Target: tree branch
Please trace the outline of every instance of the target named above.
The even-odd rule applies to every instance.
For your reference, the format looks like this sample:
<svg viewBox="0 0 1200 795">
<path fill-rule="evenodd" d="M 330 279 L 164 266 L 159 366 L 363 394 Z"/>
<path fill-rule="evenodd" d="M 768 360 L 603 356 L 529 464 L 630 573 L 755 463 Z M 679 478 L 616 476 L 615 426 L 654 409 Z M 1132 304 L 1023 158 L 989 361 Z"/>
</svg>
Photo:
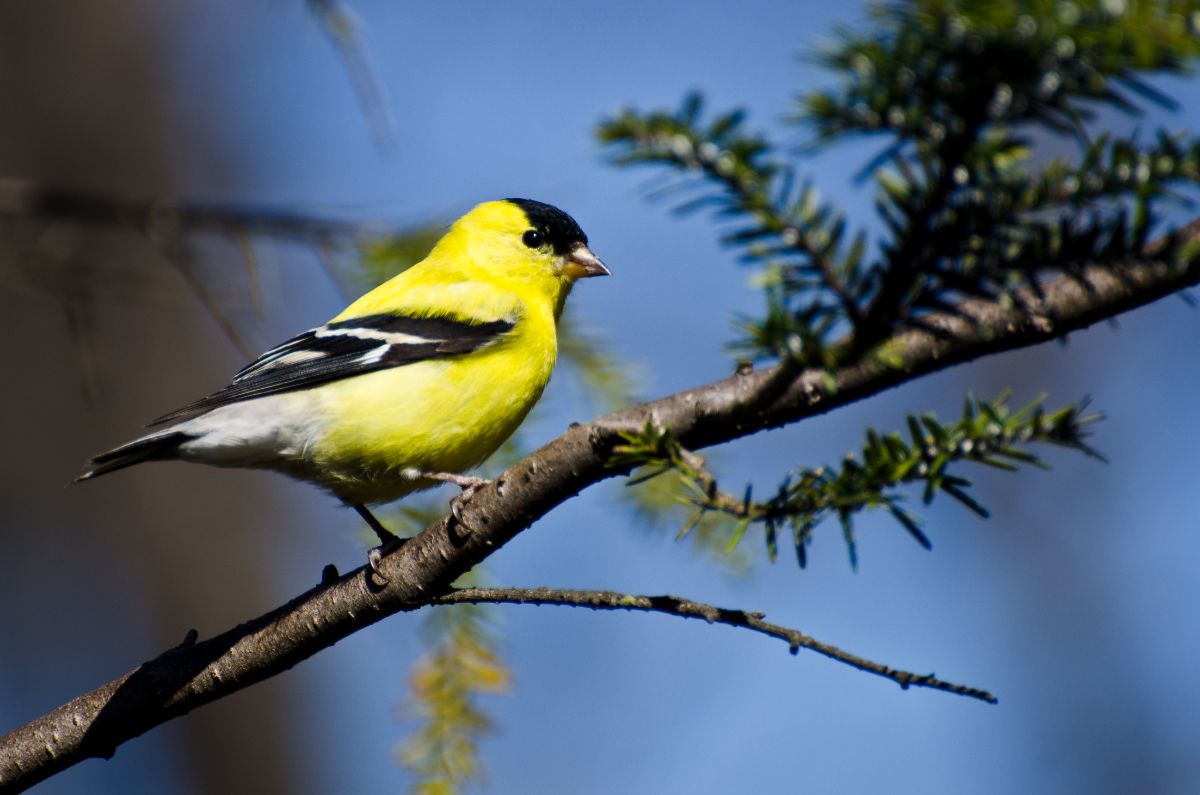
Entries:
<svg viewBox="0 0 1200 795">
<path fill-rule="evenodd" d="M 1045 342 L 1200 282 L 1200 261 L 1186 268 L 1148 261 L 1119 268 L 1086 268 L 1077 276 L 1063 276 L 1044 285 L 1041 298 L 1027 290 L 1016 293 L 1014 301 L 964 300 L 955 312 L 926 315 L 923 327 L 897 335 L 883 346 L 887 355 L 872 356 L 833 372 L 803 371 L 771 401 L 758 400 L 776 370 L 741 371 L 725 379 L 630 408 L 572 428 L 477 491 L 462 510 L 465 526 L 446 516 L 382 558 L 378 568 L 387 581 L 380 584 L 365 567 L 326 581 L 280 608 L 206 641 L 180 645 L 133 671 L 0 738 L 0 791 L 20 791 L 88 757 L 111 757 L 118 745 L 168 720 L 283 671 L 358 630 L 392 614 L 417 609 L 542 516 L 589 485 L 621 473 L 607 465 L 622 432 L 639 432 L 647 423 L 670 428 L 679 441 L 692 449 L 725 442 L 827 412 L 920 376 L 989 354 Z M 1200 221 L 1180 232 L 1192 238 L 1200 232 Z"/>
<path fill-rule="evenodd" d="M 803 647 L 862 671 L 892 680 L 903 688 L 922 687 L 939 690 L 996 704 L 998 700 L 993 694 L 985 690 L 943 681 L 932 675 L 922 675 L 896 669 L 861 657 L 820 641 L 797 630 L 766 622 L 763 613 L 722 608 L 670 595 L 650 596 L 627 594 L 617 592 L 539 588 L 463 588 L 432 599 L 427 604 L 442 605 L 468 603 L 526 604 L 583 607 L 598 610 L 623 610 L 659 613 L 748 629 L 786 641 L 793 656 Z"/>
</svg>

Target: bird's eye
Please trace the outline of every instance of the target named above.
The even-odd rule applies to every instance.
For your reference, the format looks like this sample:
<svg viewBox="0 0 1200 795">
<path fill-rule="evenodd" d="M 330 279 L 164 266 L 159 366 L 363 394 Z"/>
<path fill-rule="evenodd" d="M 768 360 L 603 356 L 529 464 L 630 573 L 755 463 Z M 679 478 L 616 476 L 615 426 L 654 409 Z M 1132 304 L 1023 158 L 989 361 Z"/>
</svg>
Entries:
<svg viewBox="0 0 1200 795">
<path fill-rule="evenodd" d="M 536 230 L 530 229 L 523 234 L 522 240 L 525 245 L 530 248 L 538 248 L 543 244 L 544 240 L 542 234 Z"/>
</svg>

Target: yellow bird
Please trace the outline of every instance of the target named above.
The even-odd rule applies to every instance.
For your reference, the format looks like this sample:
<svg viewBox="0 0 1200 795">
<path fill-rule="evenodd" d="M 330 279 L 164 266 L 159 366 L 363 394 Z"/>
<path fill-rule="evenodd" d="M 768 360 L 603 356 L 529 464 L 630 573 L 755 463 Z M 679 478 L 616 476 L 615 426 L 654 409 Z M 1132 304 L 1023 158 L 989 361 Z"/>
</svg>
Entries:
<svg viewBox="0 0 1200 795">
<path fill-rule="evenodd" d="M 166 426 L 91 459 L 77 480 L 85 480 L 144 461 L 181 460 L 218 466 L 272 469 L 317 484 L 357 510 L 384 543 L 394 538 L 366 508 L 445 481 L 470 490 L 483 481 L 462 474 L 491 455 L 520 425 L 548 383 L 557 353 L 557 324 L 570 289 L 579 278 L 610 274 L 588 247 L 586 235 L 572 217 L 548 203 L 512 198 L 480 204 L 457 220 L 424 260 L 364 295 L 331 321 L 276 346 L 238 372 L 227 387 L 149 423 Z"/>
</svg>

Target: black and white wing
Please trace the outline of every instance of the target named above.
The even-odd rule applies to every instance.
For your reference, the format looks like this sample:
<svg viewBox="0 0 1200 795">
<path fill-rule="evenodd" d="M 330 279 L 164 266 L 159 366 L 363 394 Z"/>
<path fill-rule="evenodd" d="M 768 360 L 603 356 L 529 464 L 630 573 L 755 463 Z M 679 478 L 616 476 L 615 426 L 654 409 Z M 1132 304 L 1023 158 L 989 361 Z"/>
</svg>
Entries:
<svg viewBox="0 0 1200 795">
<path fill-rule="evenodd" d="M 323 383 L 425 360 L 465 354 L 497 341 L 513 329 L 516 322 L 508 319 L 478 322 L 442 317 L 420 317 L 388 313 L 372 315 L 330 323 L 307 331 L 268 351 L 236 374 L 229 385 L 217 392 L 154 420 L 150 425 L 158 425 L 202 413 L 231 403 L 314 387 Z"/>
</svg>

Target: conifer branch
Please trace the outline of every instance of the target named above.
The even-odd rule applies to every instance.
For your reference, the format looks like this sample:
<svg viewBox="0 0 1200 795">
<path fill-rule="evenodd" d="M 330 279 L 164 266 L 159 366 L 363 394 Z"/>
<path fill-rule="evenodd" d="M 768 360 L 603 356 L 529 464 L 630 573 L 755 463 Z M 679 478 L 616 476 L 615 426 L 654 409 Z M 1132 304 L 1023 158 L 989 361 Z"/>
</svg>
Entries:
<svg viewBox="0 0 1200 795">
<path fill-rule="evenodd" d="M 1015 472 L 1021 465 L 1047 468 L 1029 449 L 1032 444 L 1054 445 L 1079 451 L 1098 459 L 1104 458 L 1085 441 L 1089 426 L 1102 417 L 1086 413 L 1086 401 L 1047 413 L 1040 398 L 1016 410 L 1007 406 L 1008 392 L 991 401 L 968 395 L 961 419 L 946 424 L 931 413 L 907 417 L 908 441 L 898 433 L 882 434 L 870 428 L 860 457 L 849 453 L 839 465 L 792 469 L 768 499 L 754 499 L 754 490 L 749 484 L 741 496 L 722 490 L 703 457 L 681 446 L 670 431 L 647 426 L 640 434 L 624 434 L 625 442 L 616 449 L 613 463 L 638 469 L 639 474 L 627 482 L 630 487 L 671 472 L 683 488 L 677 502 L 690 507 L 690 515 L 678 533 L 681 538 L 708 516 L 717 514 L 736 521 L 726 546 L 732 552 L 751 524 L 763 524 L 769 560 L 777 559 L 779 529 L 789 527 L 800 567 L 807 565 L 807 547 L 817 524 L 835 516 L 841 523 L 852 567 L 858 567 L 853 517 L 867 510 L 886 509 L 923 548 L 931 549 L 931 542 L 920 527 L 920 519 L 904 507 L 900 486 L 923 483 L 926 506 L 940 493 L 950 496 L 984 519 L 990 513 L 968 493 L 972 483 L 951 470 L 964 461 Z"/>
</svg>

